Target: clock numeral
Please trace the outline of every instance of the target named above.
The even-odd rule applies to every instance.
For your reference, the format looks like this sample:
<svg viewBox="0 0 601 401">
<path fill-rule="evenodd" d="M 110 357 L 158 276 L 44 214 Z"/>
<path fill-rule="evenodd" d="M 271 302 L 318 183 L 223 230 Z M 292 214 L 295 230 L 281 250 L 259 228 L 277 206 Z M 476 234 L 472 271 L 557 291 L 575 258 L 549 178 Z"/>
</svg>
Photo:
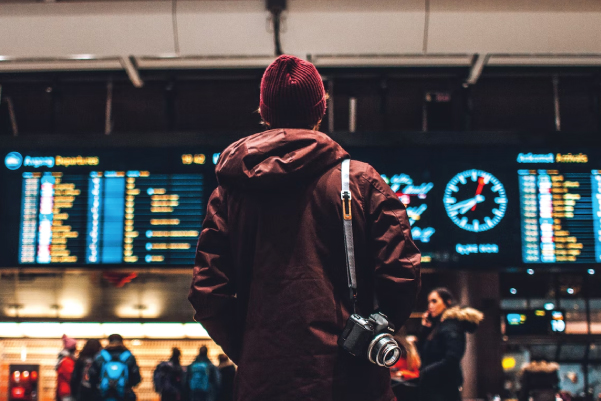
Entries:
<svg viewBox="0 0 601 401">
<path fill-rule="evenodd" d="M 453 204 L 457 202 L 456 198 L 450 197 L 446 197 L 445 199 L 445 203 L 448 204 Z"/>
<path fill-rule="evenodd" d="M 490 217 L 485 217 L 484 220 L 487 225 L 492 227 L 493 226 L 493 222 Z"/>
<path fill-rule="evenodd" d="M 472 224 L 473 226 L 474 231 L 478 231 L 479 229 L 479 225 L 480 225 L 478 220 L 474 220 Z"/>
<path fill-rule="evenodd" d="M 496 185 L 491 188 L 491 191 L 496 192 L 497 192 L 503 188 L 502 183 L 501 185 L 500 183 Z"/>
<path fill-rule="evenodd" d="M 472 181 L 476 182 L 478 178 L 478 175 L 476 170 L 472 170 L 471 175 L 471 177 Z"/>
<path fill-rule="evenodd" d="M 503 212 L 498 209 L 493 209 L 493 214 L 495 214 L 497 216 L 501 217 L 505 214 Z"/>
<path fill-rule="evenodd" d="M 459 180 L 462 184 L 466 184 L 467 182 L 466 178 L 462 175 L 463 176 L 459 176 Z"/>
<path fill-rule="evenodd" d="M 502 204 L 503 205 L 507 203 L 507 198 L 502 197 L 498 197 L 494 199 L 494 202 L 498 204 Z"/>
<path fill-rule="evenodd" d="M 449 185 L 447 188 L 451 190 L 453 192 L 458 192 L 459 190 L 459 188 L 457 186 L 453 185 Z"/>
<path fill-rule="evenodd" d="M 468 218 L 467 217 L 463 217 L 460 222 L 461 223 L 459 223 L 461 227 L 465 227 L 468 222 Z"/>
</svg>

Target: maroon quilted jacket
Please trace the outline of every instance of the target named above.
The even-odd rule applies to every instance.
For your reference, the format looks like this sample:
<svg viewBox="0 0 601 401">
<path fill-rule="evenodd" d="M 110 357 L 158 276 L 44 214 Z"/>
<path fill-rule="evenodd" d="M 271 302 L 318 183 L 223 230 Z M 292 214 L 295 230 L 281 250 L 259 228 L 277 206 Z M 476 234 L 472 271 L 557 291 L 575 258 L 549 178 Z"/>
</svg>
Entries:
<svg viewBox="0 0 601 401">
<path fill-rule="evenodd" d="M 342 219 L 340 161 L 349 156 L 339 145 L 323 133 L 308 130 L 274 129 L 242 139 L 231 145 L 222 153 L 217 169 L 218 187 L 211 196 L 199 240 L 189 299 L 196 311 L 195 317 L 239 367 L 236 379 L 236 400 L 295 400 L 388 401 L 393 399 L 388 370 L 347 354 L 336 343 L 352 308 L 348 293 Z M 381 309 L 399 329 L 410 315 L 420 284 L 420 253 L 412 240 L 405 207 L 372 167 L 358 161 L 350 161 L 352 208 L 360 313 L 366 316 L 372 312 L 375 296 Z"/>
</svg>

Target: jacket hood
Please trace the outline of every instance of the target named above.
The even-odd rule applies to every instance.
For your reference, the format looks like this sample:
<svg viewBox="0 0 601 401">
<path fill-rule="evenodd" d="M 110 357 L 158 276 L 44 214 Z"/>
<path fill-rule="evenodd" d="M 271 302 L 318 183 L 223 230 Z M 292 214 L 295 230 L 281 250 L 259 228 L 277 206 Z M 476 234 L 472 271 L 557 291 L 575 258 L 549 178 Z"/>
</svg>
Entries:
<svg viewBox="0 0 601 401">
<path fill-rule="evenodd" d="M 450 320 L 454 320 L 458 321 L 463 324 L 464 327 L 467 332 L 471 333 L 475 332 L 479 324 L 483 320 L 484 316 L 483 313 L 475 309 L 468 307 L 463 308 L 458 306 L 449 308 L 444 311 L 440 321 Z"/>
<path fill-rule="evenodd" d="M 559 365 L 553 362 L 537 361 L 533 361 L 526 365 L 521 371 L 526 371 L 534 373 L 553 373 L 559 370 Z"/>
<path fill-rule="evenodd" d="M 344 149 L 329 137 L 321 132 L 304 129 L 273 129 L 244 138 L 232 144 L 222 152 L 216 170 L 217 177 L 219 184 L 225 187 L 244 188 L 264 188 L 285 186 L 316 176 L 349 156 Z"/>
</svg>

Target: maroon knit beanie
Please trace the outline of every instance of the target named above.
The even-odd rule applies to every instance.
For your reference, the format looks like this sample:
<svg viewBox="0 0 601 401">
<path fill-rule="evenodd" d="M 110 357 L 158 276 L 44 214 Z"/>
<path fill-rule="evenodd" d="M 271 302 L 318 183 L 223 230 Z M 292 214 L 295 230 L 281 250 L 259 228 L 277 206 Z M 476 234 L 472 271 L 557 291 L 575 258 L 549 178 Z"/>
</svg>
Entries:
<svg viewBox="0 0 601 401">
<path fill-rule="evenodd" d="M 274 128 L 305 128 L 314 126 L 322 119 L 326 109 L 326 98 L 324 86 L 320 75 L 313 64 L 290 55 L 282 55 L 268 66 L 262 78 L 260 100 L 260 113 L 264 121 Z"/>
</svg>

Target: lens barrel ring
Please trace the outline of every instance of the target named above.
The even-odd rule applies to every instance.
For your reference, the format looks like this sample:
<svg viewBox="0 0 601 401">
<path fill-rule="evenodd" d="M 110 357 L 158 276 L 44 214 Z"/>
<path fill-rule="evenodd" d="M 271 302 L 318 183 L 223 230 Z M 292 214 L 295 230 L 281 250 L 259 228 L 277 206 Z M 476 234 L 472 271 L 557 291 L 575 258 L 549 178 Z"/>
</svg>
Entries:
<svg viewBox="0 0 601 401">
<path fill-rule="evenodd" d="M 370 344 L 368 348 L 367 356 L 369 361 L 379 366 L 386 367 L 388 368 L 396 363 L 400 358 L 400 348 L 392 335 L 388 333 L 382 333 L 374 338 Z M 382 362 L 380 362 L 380 358 L 376 356 L 375 361 L 372 357 L 372 352 L 375 346 L 379 344 L 383 339 L 388 339 L 388 341 L 382 343 L 377 351 L 379 357 L 380 352 L 384 350 L 385 352 L 382 358 Z M 393 353 L 395 349 L 397 350 L 396 357 L 391 364 L 387 364 L 383 362 L 388 359 L 384 357 L 389 354 L 392 350 Z"/>
</svg>

